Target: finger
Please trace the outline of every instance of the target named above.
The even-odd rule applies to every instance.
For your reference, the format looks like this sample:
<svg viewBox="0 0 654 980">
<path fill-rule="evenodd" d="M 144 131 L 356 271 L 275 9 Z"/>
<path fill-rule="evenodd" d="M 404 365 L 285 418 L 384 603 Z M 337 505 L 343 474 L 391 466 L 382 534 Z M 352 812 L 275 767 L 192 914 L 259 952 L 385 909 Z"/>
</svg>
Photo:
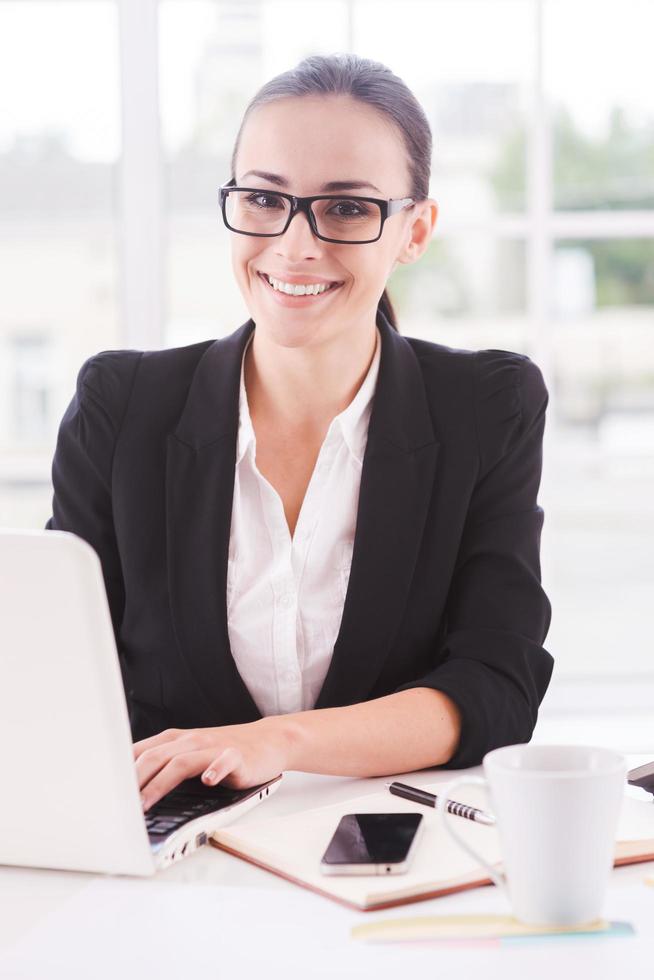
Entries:
<svg viewBox="0 0 654 980">
<path fill-rule="evenodd" d="M 211 755 L 205 750 L 175 755 L 168 762 L 141 790 L 141 798 L 144 811 L 148 809 L 174 788 L 186 779 L 199 774 L 206 768 L 208 759 Z"/>
<path fill-rule="evenodd" d="M 172 741 L 162 742 L 144 750 L 135 763 L 140 788 L 152 779 L 154 775 L 170 762 L 177 755 L 186 755 L 204 748 L 203 741 L 194 730 L 181 731 L 179 736 Z M 215 745 L 205 749 L 207 753 L 215 752 Z"/>
<path fill-rule="evenodd" d="M 234 747 L 228 747 L 216 756 L 202 774 L 202 781 L 209 785 L 213 785 L 223 779 L 241 765 L 242 761 L 242 756 L 240 751 Z"/>
<path fill-rule="evenodd" d="M 133 748 L 134 758 L 138 759 L 143 752 L 149 748 L 156 747 L 167 742 L 175 740 L 179 736 L 186 733 L 186 730 L 170 728 L 148 738 L 133 743 Z"/>
</svg>

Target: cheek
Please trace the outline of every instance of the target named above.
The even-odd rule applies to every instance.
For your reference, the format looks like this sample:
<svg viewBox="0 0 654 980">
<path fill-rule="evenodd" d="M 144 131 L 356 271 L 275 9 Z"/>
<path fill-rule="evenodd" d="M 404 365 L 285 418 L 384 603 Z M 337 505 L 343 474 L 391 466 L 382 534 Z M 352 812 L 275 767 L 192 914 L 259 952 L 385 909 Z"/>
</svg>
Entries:
<svg viewBox="0 0 654 980">
<path fill-rule="evenodd" d="M 378 254 L 373 245 L 365 246 L 350 246 L 348 251 L 340 253 L 338 257 L 338 263 L 342 272 L 342 278 L 349 279 L 353 287 L 358 291 L 367 291 L 373 288 L 383 273 L 383 257 Z M 342 248 L 347 249 L 347 245 Z"/>
<path fill-rule="evenodd" d="M 375 293 L 380 291 L 386 279 L 387 259 L 385 251 L 379 250 L 374 250 L 373 246 L 369 246 L 371 250 L 370 254 L 366 255 L 365 260 L 360 261 L 357 276 L 361 286 L 366 292 Z"/>
<path fill-rule="evenodd" d="M 255 245 L 250 243 L 246 236 L 239 236 L 239 241 L 233 243 L 231 252 L 232 266 L 233 272 L 238 281 L 246 284 L 254 275 L 253 267 L 257 266 L 256 257 L 260 249 Z"/>
</svg>

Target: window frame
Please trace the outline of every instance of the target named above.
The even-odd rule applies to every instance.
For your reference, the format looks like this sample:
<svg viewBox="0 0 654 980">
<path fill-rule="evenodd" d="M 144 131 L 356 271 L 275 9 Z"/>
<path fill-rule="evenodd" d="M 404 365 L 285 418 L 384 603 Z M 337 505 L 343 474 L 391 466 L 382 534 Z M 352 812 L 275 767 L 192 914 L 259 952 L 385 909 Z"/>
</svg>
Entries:
<svg viewBox="0 0 654 980">
<path fill-rule="evenodd" d="M 144 349 L 162 348 L 165 335 L 166 210 L 164 196 L 164 164 L 159 105 L 159 0 L 114 0 L 118 15 L 122 129 L 121 159 L 118 174 L 117 214 L 120 277 L 121 341 L 125 347 Z M 552 356 L 551 320 L 548 305 L 555 244 L 567 239 L 588 238 L 602 239 L 654 237 L 654 211 L 554 211 L 553 206 L 551 120 L 544 75 L 544 19 L 548 0 L 523 0 L 530 5 L 533 22 L 533 62 L 528 123 L 526 167 L 526 206 L 524 214 L 502 213 L 482 224 L 454 219 L 450 231 L 457 235 L 483 230 L 498 238 L 523 238 L 526 246 L 526 280 L 525 345 L 547 379 L 551 374 Z M 549 711 L 575 711 L 588 702 L 589 692 L 594 686 L 593 704 L 630 708 L 635 684 L 647 705 L 652 703 L 654 672 L 635 678 L 632 674 L 615 675 L 625 683 L 616 685 L 607 678 L 582 674 L 552 680 L 555 691 Z M 357 0 L 347 0 L 347 50 L 356 50 L 354 16 Z M 542 555 L 543 581 L 549 579 L 547 546 Z M 545 469 L 541 498 L 547 512 L 547 473 Z M 556 391 L 550 391 L 550 412 L 556 413 Z M 552 437 L 550 425 L 545 434 L 545 457 Z M 50 459 L 43 464 L 44 479 L 49 470 Z"/>
</svg>

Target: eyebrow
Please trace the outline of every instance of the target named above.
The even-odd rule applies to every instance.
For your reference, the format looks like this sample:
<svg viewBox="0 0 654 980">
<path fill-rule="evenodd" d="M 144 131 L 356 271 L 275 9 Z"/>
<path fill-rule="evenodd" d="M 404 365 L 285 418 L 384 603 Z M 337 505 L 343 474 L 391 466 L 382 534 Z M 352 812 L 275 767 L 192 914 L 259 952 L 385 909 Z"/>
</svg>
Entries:
<svg viewBox="0 0 654 980">
<path fill-rule="evenodd" d="M 324 183 L 320 190 L 324 192 L 354 190 L 365 188 L 370 188 L 381 194 L 380 189 L 370 182 L 358 180 L 341 180 Z M 276 174 L 259 170 L 251 170 L 243 175 L 242 180 L 244 180 L 251 175 L 262 179 L 274 184 L 279 187 L 288 187 L 290 183 L 283 177 Z"/>
</svg>

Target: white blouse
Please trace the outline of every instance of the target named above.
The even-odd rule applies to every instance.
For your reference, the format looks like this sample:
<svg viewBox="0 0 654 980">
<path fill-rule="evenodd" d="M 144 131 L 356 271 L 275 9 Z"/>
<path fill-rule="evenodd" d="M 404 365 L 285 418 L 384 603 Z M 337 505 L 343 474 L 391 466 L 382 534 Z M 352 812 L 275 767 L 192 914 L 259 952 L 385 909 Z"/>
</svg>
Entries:
<svg viewBox="0 0 654 980">
<path fill-rule="evenodd" d="M 256 439 L 251 421 L 244 381 L 244 352 L 241 370 L 237 449 L 227 577 L 227 606 L 230 647 L 238 670 L 262 716 L 302 711 L 314 706 L 329 666 L 340 625 L 351 565 L 362 464 L 367 438 L 369 420 L 380 361 L 381 341 L 378 329 L 375 352 L 365 379 L 349 406 L 332 420 L 320 450 L 302 505 L 292 539 L 280 496 L 256 467 Z"/>
</svg>

